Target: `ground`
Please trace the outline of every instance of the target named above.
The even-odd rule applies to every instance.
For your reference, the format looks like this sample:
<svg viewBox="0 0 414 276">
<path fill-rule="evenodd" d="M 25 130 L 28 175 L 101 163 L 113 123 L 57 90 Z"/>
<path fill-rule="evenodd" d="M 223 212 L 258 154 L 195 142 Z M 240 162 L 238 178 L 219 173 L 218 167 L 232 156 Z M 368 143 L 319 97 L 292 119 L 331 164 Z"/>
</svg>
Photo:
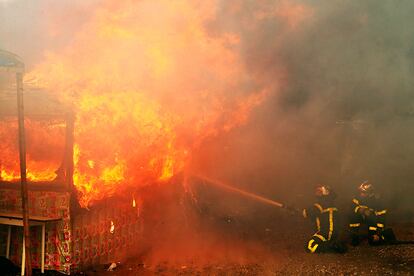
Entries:
<svg viewBox="0 0 414 276">
<path fill-rule="evenodd" d="M 382 247 L 372 248 L 365 246 L 355 248 L 351 248 L 349 252 L 339 257 L 336 255 L 327 254 L 321 255 L 311 255 L 295 251 L 288 252 L 284 259 L 281 260 L 279 253 L 275 258 L 275 262 L 269 262 L 245 264 L 228 264 L 224 265 L 215 263 L 201 266 L 189 264 L 183 264 L 182 266 L 172 265 L 165 263 L 154 266 L 147 267 L 143 264 L 135 263 L 131 261 L 121 265 L 118 270 L 111 272 L 107 272 L 102 269 L 98 269 L 94 271 L 85 272 L 84 275 L 120 275 L 124 276 L 129 275 L 410 275 L 414 273 L 414 246 L 403 245 L 405 246 Z"/>
<path fill-rule="evenodd" d="M 220 226 L 223 242 L 229 244 L 233 242 L 237 244 L 232 253 L 231 245 L 221 250 L 230 250 L 227 260 L 224 253 L 224 258 L 216 260 L 212 256 L 212 261 L 204 260 L 200 262 L 195 258 L 179 259 L 154 262 L 146 259 L 145 255 L 124 260 L 111 273 L 105 270 L 106 266 L 98 267 L 80 273 L 79 275 L 183 275 L 409 275 L 414 274 L 414 245 L 395 245 L 372 247 L 365 242 L 357 247 L 350 246 L 345 254 L 309 254 L 304 251 L 304 244 L 312 229 L 298 218 L 291 219 L 278 214 L 272 216 L 263 215 L 244 220 L 231 217 L 225 217 L 215 221 L 216 226 Z M 400 240 L 414 240 L 414 223 L 393 223 L 395 232 Z M 240 254 L 240 259 L 231 257 Z M 176 252 L 172 251 L 171 254 L 180 254 Z"/>
<path fill-rule="evenodd" d="M 157 197 L 147 201 L 149 204 L 143 207 L 144 232 L 141 242 L 135 251 L 120 252 L 124 257 L 113 261 L 119 261 L 114 271 L 107 271 L 109 264 L 83 270 L 74 275 L 99 276 L 172 275 L 409 275 L 414 274 L 414 245 L 392 245 L 371 247 L 365 241 L 356 247 L 348 246 L 348 251 L 343 254 L 326 253 L 320 254 L 310 254 L 305 252 L 304 248 L 314 231 L 311 221 L 305 220 L 299 213 L 291 213 L 284 209 L 266 205 L 236 197 L 225 196 L 221 193 L 214 197 L 210 196 L 206 191 L 199 192 L 196 201 L 184 197 L 180 197 L 174 192 L 164 194 L 155 189 Z M 392 228 L 399 240 L 414 240 L 414 216 L 410 213 L 404 213 L 400 210 L 393 210 L 389 215 L 387 225 Z M 345 213 L 335 224 L 341 230 L 342 238 L 345 242 L 348 236 L 346 229 L 347 222 Z M 300 205 L 300 201 L 293 205 Z"/>
</svg>

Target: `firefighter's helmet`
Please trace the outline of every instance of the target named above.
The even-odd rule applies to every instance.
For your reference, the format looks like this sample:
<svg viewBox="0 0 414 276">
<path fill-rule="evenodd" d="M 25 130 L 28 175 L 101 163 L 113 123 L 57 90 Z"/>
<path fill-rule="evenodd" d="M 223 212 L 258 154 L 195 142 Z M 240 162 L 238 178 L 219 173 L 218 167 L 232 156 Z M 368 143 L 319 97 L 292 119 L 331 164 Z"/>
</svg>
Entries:
<svg viewBox="0 0 414 276">
<path fill-rule="evenodd" d="M 320 184 L 316 186 L 316 188 L 315 192 L 316 196 L 327 196 L 331 194 L 331 190 L 330 186 L 321 184 Z"/>
<path fill-rule="evenodd" d="M 372 184 L 367 180 L 363 182 L 359 185 L 358 189 L 362 194 L 369 195 L 373 194 L 374 190 L 374 188 Z"/>
</svg>

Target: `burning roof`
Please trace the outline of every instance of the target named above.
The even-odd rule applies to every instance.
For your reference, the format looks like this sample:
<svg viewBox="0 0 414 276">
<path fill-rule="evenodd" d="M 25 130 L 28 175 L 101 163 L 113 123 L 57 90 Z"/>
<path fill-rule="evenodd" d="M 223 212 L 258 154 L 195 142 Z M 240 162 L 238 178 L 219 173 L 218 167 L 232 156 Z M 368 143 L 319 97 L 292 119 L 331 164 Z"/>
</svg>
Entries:
<svg viewBox="0 0 414 276">
<path fill-rule="evenodd" d="M 25 122 L 27 143 L 27 176 L 28 180 L 33 182 L 54 181 L 58 176 L 58 171 L 61 167 L 63 161 L 65 138 L 65 117 L 68 110 L 60 103 L 55 100 L 45 92 L 29 86 L 26 88 L 25 95 L 26 104 L 25 105 L 25 114 L 26 118 Z M 4 70 L 0 76 L 0 138 L 1 142 L 0 147 L 0 181 L 7 181 L 12 182 L 20 180 L 20 175 L 18 153 L 18 139 L 17 135 L 18 131 L 16 94 L 15 80 L 15 72 L 23 72 L 24 65 L 20 58 L 13 54 L 4 51 L 0 51 L 0 65 Z"/>
</svg>

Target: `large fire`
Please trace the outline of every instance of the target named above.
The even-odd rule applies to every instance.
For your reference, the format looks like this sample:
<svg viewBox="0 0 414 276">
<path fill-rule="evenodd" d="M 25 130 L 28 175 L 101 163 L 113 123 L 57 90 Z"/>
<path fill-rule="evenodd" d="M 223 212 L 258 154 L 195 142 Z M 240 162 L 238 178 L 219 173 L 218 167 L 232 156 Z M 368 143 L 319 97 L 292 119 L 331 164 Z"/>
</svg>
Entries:
<svg viewBox="0 0 414 276">
<path fill-rule="evenodd" d="M 243 124 L 248 118 L 251 110 L 267 97 L 268 91 L 248 73 L 243 60 L 240 34 L 230 31 L 215 33 L 209 31 L 208 24 L 214 19 L 220 1 L 194 1 L 145 0 L 141 1 L 103 1 L 64 49 L 47 53 L 43 62 L 26 75 L 26 81 L 51 93 L 66 105 L 70 105 L 75 112 L 74 183 L 80 193 L 80 203 L 84 206 L 133 186 L 140 186 L 159 181 L 165 181 L 184 169 L 193 150 L 205 139 Z M 300 17 L 301 10 L 296 7 L 292 14 L 283 11 L 259 16 L 254 20 L 264 20 L 271 16 L 287 17 L 289 24 L 295 25 L 298 21 L 291 17 Z M 29 163 L 28 168 L 33 180 L 48 180 L 52 177 L 49 169 L 33 166 Z M 16 173 L 1 169 L 3 179 L 15 178 Z"/>
</svg>

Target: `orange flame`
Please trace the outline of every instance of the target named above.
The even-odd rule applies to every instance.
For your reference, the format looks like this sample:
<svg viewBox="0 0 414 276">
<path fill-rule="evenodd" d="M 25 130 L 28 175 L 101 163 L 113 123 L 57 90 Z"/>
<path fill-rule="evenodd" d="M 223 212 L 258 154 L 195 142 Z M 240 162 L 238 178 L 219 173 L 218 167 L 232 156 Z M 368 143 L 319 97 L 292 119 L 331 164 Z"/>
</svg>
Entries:
<svg viewBox="0 0 414 276">
<path fill-rule="evenodd" d="M 129 187 L 137 187 L 160 181 L 166 181 L 184 169 L 192 150 L 200 145 L 204 139 L 232 129 L 246 122 L 252 109 L 262 103 L 269 93 L 266 89 L 257 89 L 261 85 L 248 73 L 243 60 L 239 34 L 230 32 L 211 34 L 206 26 L 216 15 L 219 2 L 198 0 L 174 1 L 164 0 L 122 1 L 106 0 L 94 11 L 88 22 L 84 24 L 67 47 L 52 53 L 46 53 L 44 62 L 36 66 L 25 78 L 33 84 L 53 94 L 61 101 L 72 106 L 75 112 L 74 183 L 80 194 L 80 205 L 87 206 L 98 200 L 122 192 Z M 291 17 L 302 13 L 301 9 L 295 6 L 297 12 L 289 13 L 283 10 L 283 16 Z M 280 15 L 276 13 L 265 17 Z M 8 175 L 8 170 L 1 174 Z"/>
<path fill-rule="evenodd" d="M 64 134 L 65 126 L 61 122 L 55 121 L 49 121 L 49 122 L 26 119 L 25 126 L 26 128 L 27 168 L 26 172 L 28 180 L 34 182 L 49 181 L 54 180 L 57 176 L 57 172 L 63 159 L 64 149 Z M 17 134 L 18 128 L 16 120 L 8 119 L 0 121 L 0 181 L 16 181 L 20 180 L 20 172 L 18 150 L 18 143 Z"/>
</svg>

